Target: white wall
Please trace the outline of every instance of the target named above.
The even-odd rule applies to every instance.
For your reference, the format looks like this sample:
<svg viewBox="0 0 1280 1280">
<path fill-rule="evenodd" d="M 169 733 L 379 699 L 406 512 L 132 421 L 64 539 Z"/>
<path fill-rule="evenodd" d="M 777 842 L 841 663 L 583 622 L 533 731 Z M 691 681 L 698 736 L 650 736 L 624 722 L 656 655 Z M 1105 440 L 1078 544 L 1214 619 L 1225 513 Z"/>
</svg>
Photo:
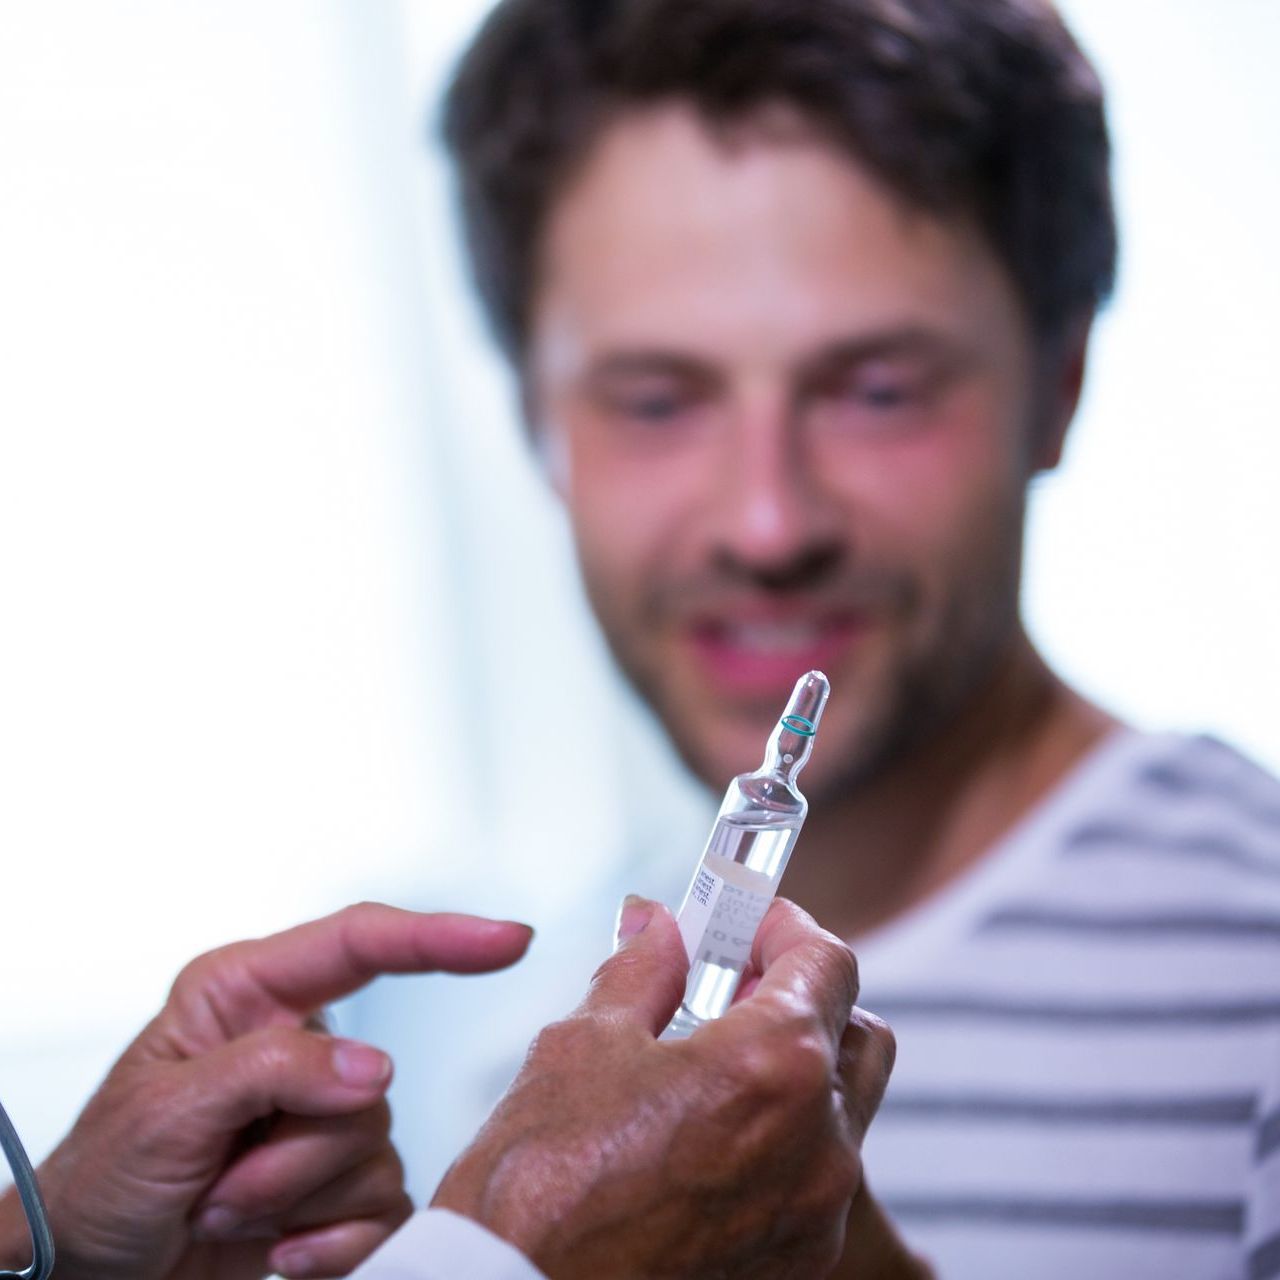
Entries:
<svg viewBox="0 0 1280 1280">
<path fill-rule="evenodd" d="M 684 813 L 697 807 L 612 679 L 578 598 L 562 530 L 513 430 L 506 373 L 484 343 L 451 240 L 442 166 L 423 141 L 424 104 L 482 6 L 478 0 L 370 5 L 332 1 L 49 0 L 0 12 L 0 868 L 6 962 L 0 976 L 0 1093 L 37 1154 L 47 1149 L 114 1052 L 159 1001 L 180 962 L 215 942 L 280 926 L 364 895 L 537 914 L 624 856 L 637 820 L 627 769 Z M 1280 448 L 1269 390 L 1277 257 L 1280 92 L 1268 58 L 1280 38 L 1280 9 L 1268 0 L 1075 0 L 1067 6 L 1112 84 L 1126 250 L 1120 297 L 1099 333 L 1093 379 L 1067 464 L 1036 499 L 1027 607 L 1036 634 L 1065 671 L 1124 713 L 1148 723 L 1213 727 L 1280 767 L 1280 686 L 1274 673 Z M 575 807 L 546 812 L 551 736 L 560 771 L 578 784 Z"/>
<path fill-rule="evenodd" d="M 1280 634 L 1280 420 L 1276 405 L 1276 301 L 1280 296 L 1280 259 L 1274 236 L 1280 220 L 1280 92 L 1270 58 L 1280 36 L 1280 7 L 1267 0 L 1237 0 L 1209 7 L 1189 0 L 1071 0 L 1063 6 L 1109 86 L 1116 145 L 1116 178 L 1123 240 L 1120 291 L 1098 334 L 1091 377 L 1065 470 L 1043 485 L 1033 520 L 1028 563 L 1028 617 L 1037 636 L 1062 670 L 1125 714 L 1153 727 L 1210 727 L 1280 768 L 1280 683 L 1275 656 Z"/>
</svg>

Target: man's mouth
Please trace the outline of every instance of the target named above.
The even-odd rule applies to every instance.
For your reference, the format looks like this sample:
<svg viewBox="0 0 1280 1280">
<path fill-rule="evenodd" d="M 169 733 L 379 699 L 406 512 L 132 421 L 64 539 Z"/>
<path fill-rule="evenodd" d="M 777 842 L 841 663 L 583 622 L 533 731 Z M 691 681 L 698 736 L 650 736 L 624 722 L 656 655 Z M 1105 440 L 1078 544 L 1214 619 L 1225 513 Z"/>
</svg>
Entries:
<svg viewBox="0 0 1280 1280">
<path fill-rule="evenodd" d="M 867 624 L 865 619 L 852 614 L 829 614 L 820 616 L 797 615 L 773 617 L 726 616 L 696 619 L 687 630 L 689 647 L 704 679 L 716 691 L 727 696 L 785 696 L 795 679 L 808 670 L 837 668 Z"/>
</svg>

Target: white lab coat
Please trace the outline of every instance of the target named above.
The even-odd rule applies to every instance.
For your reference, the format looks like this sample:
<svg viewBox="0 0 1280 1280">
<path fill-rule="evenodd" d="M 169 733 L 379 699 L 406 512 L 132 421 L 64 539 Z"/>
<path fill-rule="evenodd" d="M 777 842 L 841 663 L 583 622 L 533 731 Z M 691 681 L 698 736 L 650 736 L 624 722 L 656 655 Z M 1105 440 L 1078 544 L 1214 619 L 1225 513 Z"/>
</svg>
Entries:
<svg viewBox="0 0 1280 1280">
<path fill-rule="evenodd" d="M 443 1209 L 426 1209 L 416 1213 L 350 1276 L 350 1280 L 546 1280 L 545 1276 L 514 1247 L 471 1220 Z"/>
</svg>

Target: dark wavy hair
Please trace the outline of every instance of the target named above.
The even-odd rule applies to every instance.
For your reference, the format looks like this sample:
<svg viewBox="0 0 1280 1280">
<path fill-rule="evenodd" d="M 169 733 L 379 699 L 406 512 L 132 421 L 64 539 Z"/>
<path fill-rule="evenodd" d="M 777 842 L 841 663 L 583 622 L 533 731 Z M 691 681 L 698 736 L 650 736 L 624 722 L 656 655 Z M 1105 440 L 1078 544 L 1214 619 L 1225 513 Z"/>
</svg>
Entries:
<svg viewBox="0 0 1280 1280">
<path fill-rule="evenodd" d="M 732 125 L 781 103 L 913 205 L 936 215 L 971 217 L 1011 274 L 1039 339 L 1050 344 L 1075 321 L 1092 315 L 1113 288 L 1117 245 L 1110 182 L 1110 148 L 1100 85 L 1094 70 L 1048 0 L 501 0 L 461 60 L 443 105 L 443 134 L 457 169 L 463 222 L 475 280 L 496 336 L 517 364 L 524 354 L 541 235 L 556 195 L 595 137 L 620 112 L 666 100 L 688 100 L 712 126 Z"/>
</svg>

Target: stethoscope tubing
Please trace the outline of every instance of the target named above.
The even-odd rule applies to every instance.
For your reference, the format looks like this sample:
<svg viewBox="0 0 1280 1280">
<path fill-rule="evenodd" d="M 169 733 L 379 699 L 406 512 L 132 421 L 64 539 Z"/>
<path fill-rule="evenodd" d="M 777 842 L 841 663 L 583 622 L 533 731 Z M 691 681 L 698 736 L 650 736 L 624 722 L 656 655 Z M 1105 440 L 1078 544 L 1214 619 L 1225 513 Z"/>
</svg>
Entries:
<svg viewBox="0 0 1280 1280">
<path fill-rule="evenodd" d="M 33 1169 L 16 1131 L 2 1105 L 0 1105 L 0 1143 L 13 1174 L 15 1184 L 26 1218 L 32 1245 L 33 1259 L 30 1265 L 21 1271 L 0 1270 L 0 1280 L 48 1280 L 52 1273 L 54 1261 L 54 1244 L 47 1213 Z"/>
</svg>

